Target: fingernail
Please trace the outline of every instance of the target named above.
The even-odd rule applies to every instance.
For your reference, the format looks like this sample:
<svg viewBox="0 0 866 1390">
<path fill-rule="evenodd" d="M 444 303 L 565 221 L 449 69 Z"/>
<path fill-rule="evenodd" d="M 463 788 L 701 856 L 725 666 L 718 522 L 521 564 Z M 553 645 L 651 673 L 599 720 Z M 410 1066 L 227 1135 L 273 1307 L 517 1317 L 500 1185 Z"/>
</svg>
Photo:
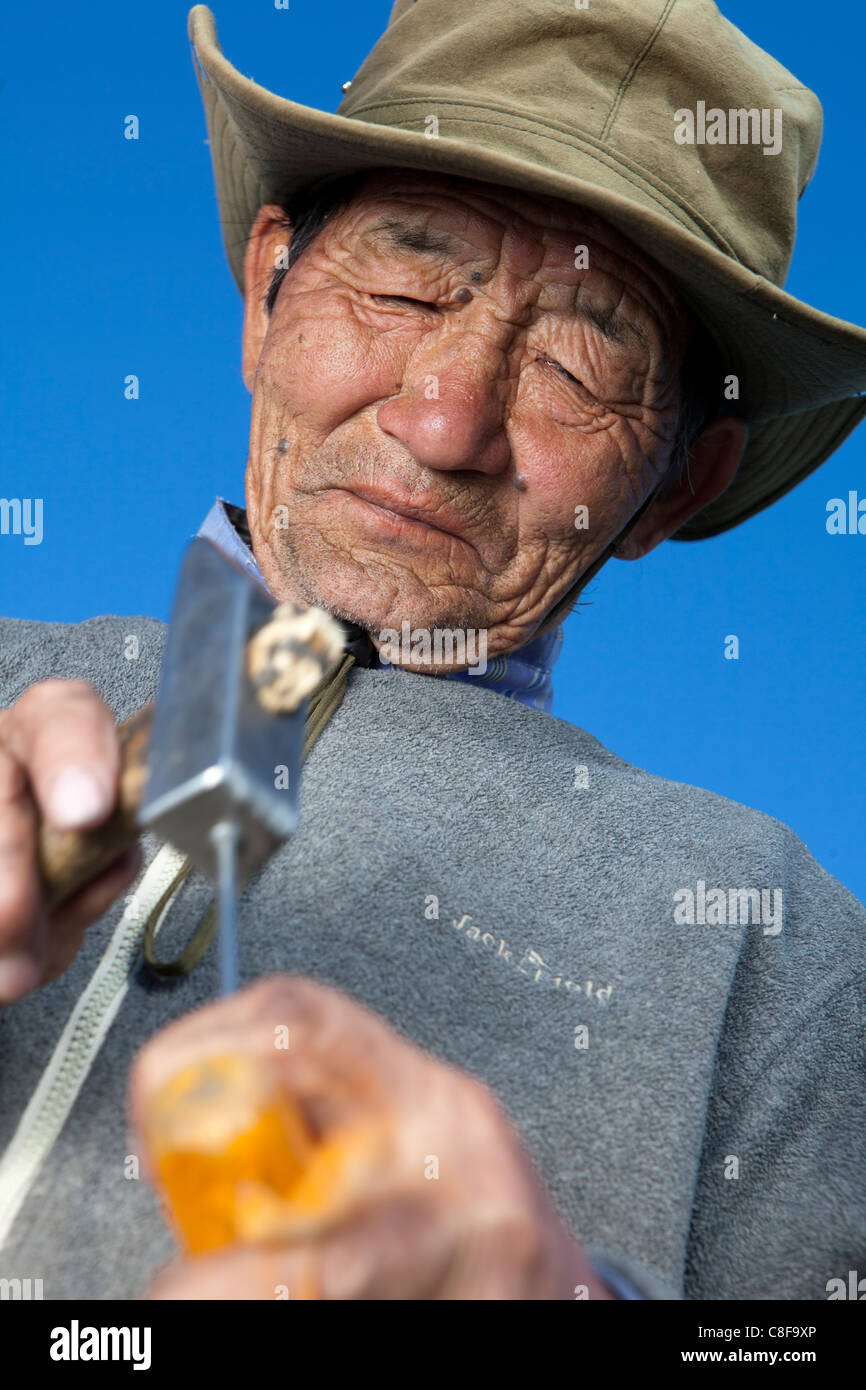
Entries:
<svg viewBox="0 0 866 1390">
<path fill-rule="evenodd" d="M 17 1002 L 37 987 L 41 976 L 40 967 L 33 957 L 22 953 L 17 953 L 0 960 L 0 1004 L 11 1004 Z"/>
<path fill-rule="evenodd" d="M 73 828 L 90 822 L 107 813 L 110 808 L 110 801 L 104 787 L 89 770 L 78 767 L 68 767 L 62 771 L 52 786 L 49 798 L 51 819 L 56 826 L 63 828 Z"/>
</svg>

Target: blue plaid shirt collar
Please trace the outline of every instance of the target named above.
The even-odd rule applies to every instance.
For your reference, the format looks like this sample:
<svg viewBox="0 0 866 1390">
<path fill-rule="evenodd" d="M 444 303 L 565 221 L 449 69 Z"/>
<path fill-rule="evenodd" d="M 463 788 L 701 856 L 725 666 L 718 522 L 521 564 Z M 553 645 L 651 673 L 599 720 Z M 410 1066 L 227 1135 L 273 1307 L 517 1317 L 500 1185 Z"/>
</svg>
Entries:
<svg viewBox="0 0 866 1390">
<path fill-rule="evenodd" d="M 552 713 L 553 697 L 552 670 L 561 650 L 563 638 L 562 625 L 557 625 L 554 629 L 534 639 L 513 653 L 492 658 L 482 676 L 464 672 L 443 674 L 441 678 L 482 686 L 537 710 Z M 253 554 L 244 510 L 218 497 L 197 533 L 209 539 L 241 566 L 262 589 L 272 597 L 259 570 Z"/>
</svg>

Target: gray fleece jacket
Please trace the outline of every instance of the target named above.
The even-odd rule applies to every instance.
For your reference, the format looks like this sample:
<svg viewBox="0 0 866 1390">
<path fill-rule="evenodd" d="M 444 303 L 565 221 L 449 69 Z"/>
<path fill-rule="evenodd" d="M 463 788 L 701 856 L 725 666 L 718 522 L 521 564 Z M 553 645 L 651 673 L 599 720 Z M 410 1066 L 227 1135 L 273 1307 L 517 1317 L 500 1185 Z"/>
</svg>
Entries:
<svg viewBox="0 0 866 1390">
<path fill-rule="evenodd" d="M 485 690 L 404 672 L 355 670 L 345 697 L 304 768 L 300 830 L 250 882 L 240 902 L 243 979 L 284 971 L 305 973 L 350 993 L 428 1051 L 483 1078 L 496 1091 L 575 1236 L 654 1297 L 705 1299 L 825 1299 L 852 1270 L 866 1276 L 864 1013 L 866 911 L 783 823 L 706 791 L 662 780 L 625 763 L 580 729 Z M 66 974 L 0 1016 L 0 1279 L 42 1279 L 45 1298 L 135 1299 L 174 1250 L 154 1193 L 135 1171 L 123 1102 L 130 1062 L 146 1038 L 218 991 L 215 947 L 187 979 L 158 983 L 138 958 L 141 904 L 151 902 L 180 858 L 146 837 L 143 883 L 90 930 L 80 956 Z M 101 617 L 76 625 L 0 621 L 0 706 L 48 675 L 92 681 L 121 720 L 155 693 L 164 627 L 152 619 Z M 163 960 L 177 955 L 212 899 L 208 884 L 194 874 L 174 901 L 156 941 Z"/>
</svg>

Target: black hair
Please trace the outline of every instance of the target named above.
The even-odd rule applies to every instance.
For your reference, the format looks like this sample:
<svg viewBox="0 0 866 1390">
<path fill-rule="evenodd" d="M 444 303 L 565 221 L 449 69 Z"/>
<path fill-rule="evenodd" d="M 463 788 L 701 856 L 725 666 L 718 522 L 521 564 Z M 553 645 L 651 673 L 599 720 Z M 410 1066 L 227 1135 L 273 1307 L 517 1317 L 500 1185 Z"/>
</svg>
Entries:
<svg viewBox="0 0 866 1390">
<path fill-rule="evenodd" d="M 366 172 L 330 178 L 303 187 L 280 205 L 283 216 L 282 224 L 292 234 L 285 265 L 274 269 L 265 298 L 266 312 L 271 315 L 282 282 L 288 270 L 292 268 L 300 256 L 338 212 L 348 205 L 366 177 Z"/>
<path fill-rule="evenodd" d="M 700 320 L 696 319 L 691 336 L 686 346 L 680 373 L 680 402 L 677 422 L 666 479 L 668 486 L 677 483 L 687 468 L 691 448 L 703 430 L 717 415 L 731 413 L 730 403 L 723 398 L 723 387 L 725 372 L 720 352 L 711 333 Z"/>
</svg>

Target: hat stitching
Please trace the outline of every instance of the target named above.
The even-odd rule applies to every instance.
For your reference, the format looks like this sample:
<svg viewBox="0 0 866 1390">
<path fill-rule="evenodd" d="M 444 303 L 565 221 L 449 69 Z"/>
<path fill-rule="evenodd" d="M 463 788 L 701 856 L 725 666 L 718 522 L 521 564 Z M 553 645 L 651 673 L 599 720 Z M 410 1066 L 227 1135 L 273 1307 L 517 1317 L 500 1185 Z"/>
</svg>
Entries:
<svg viewBox="0 0 866 1390">
<path fill-rule="evenodd" d="M 677 0 L 668 0 L 665 9 L 658 19 L 655 27 L 647 39 L 642 50 L 637 54 L 619 85 L 611 107 L 603 125 L 599 138 L 604 139 L 615 119 L 627 91 L 638 69 L 651 50 L 663 28 Z"/>
</svg>

